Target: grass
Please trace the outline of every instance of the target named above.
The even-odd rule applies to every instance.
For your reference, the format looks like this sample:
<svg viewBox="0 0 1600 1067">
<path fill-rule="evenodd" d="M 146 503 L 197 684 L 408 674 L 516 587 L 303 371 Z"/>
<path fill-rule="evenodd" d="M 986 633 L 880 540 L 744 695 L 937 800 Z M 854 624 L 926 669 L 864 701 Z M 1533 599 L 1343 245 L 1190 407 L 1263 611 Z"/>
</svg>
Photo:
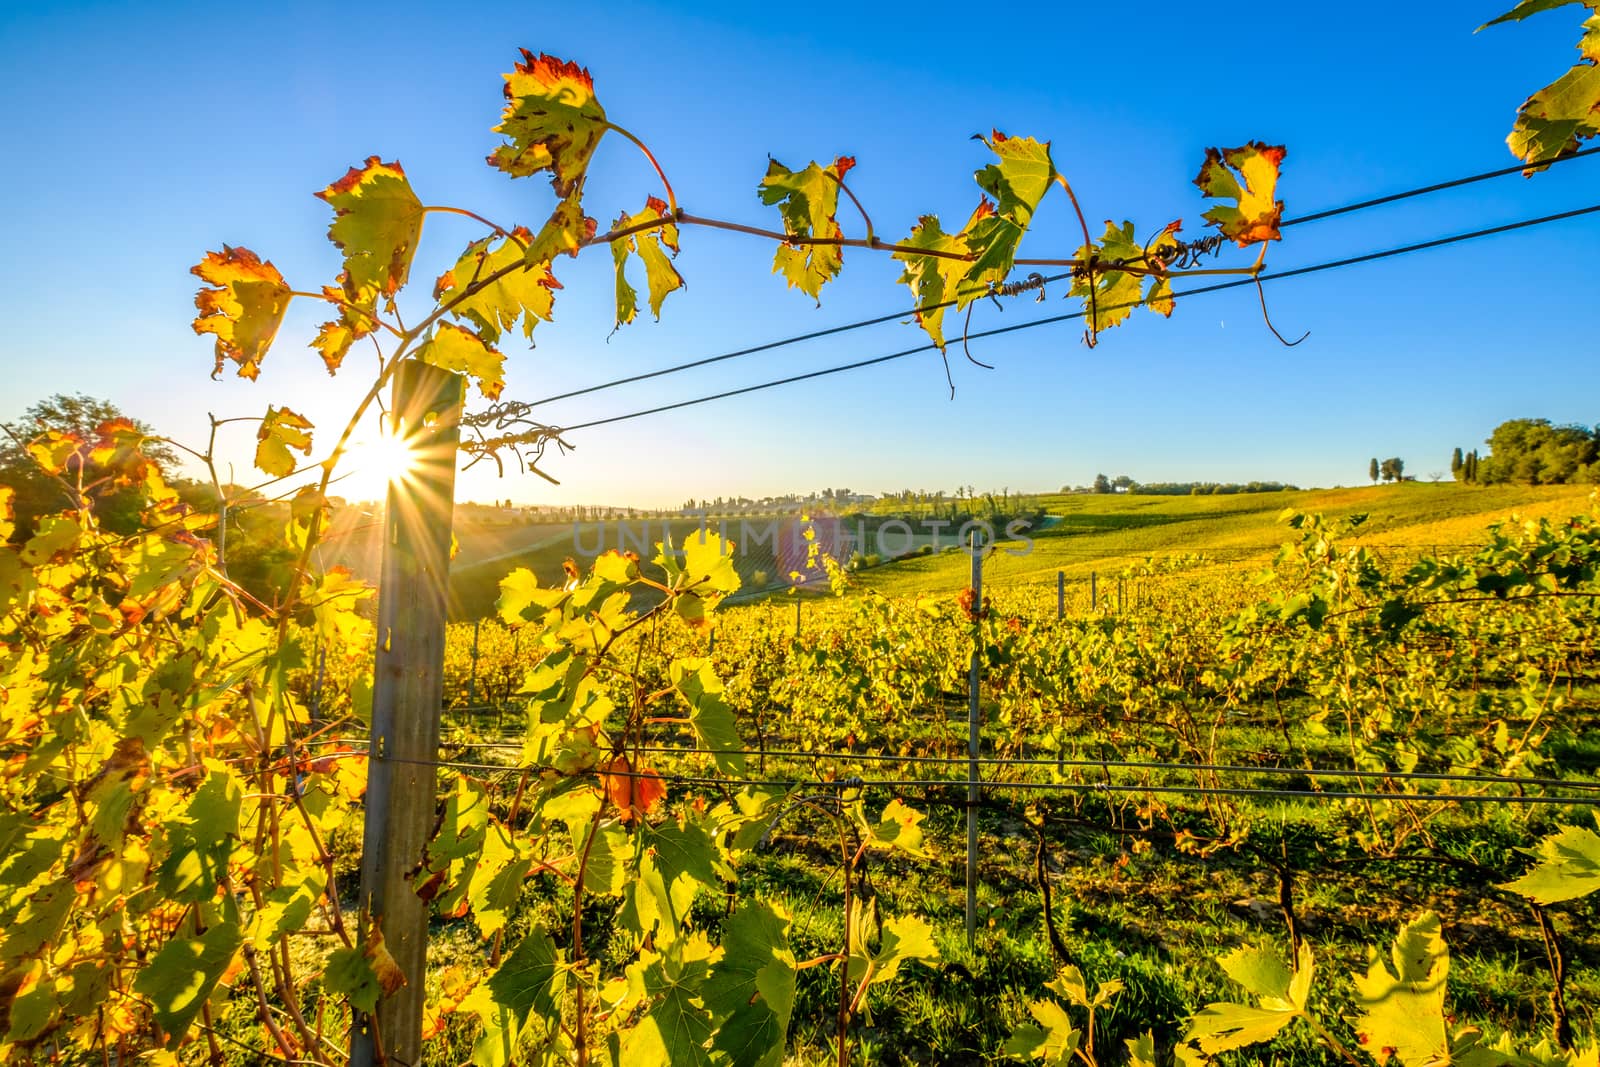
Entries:
<svg viewBox="0 0 1600 1067">
<path fill-rule="evenodd" d="M 996 585 L 1053 584 L 1059 571 L 1077 586 L 1094 573 L 1106 579 L 1150 556 L 1206 555 L 1221 565 L 1256 567 L 1269 561 L 1288 533 L 1277 517 L 1286 509 L 1321 513 L 1333 519 L 1367 516 L 1347 541 L 1379 547 L 1379 551 L 1441 549 L 1477 543 L 1487 525 L 1516 513 L 1524 518 L 1561 517 L 1586 510 L 1592 486 L 1524 486 L 1465 487 L 1453 484 L 1405 483 L 1399 485 L 1220 496 L 1058 495 L 1041 498 L 1052 523 L 1032 533 L 1033 545 L 1024 555 L 1021 542 L 1004 544 L 985 564 L 985 580 Z M 901 561 L 859 573 L 860 586 L 889 596 L 952 592 L 969 583 L 968 557 L 954 553 Z"/>
</svg>

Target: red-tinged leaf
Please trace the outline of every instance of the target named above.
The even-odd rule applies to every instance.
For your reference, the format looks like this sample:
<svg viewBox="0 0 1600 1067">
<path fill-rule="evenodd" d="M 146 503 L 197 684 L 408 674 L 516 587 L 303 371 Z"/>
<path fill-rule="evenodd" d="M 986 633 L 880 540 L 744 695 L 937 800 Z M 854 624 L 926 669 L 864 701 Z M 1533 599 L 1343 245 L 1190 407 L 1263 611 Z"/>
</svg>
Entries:
<svg viewBox="0 0 1600 1067">
<path fill-rule="evenodd" d="M 312 446 L 311 430 L 315 427 L 306 418 L 286 407 L 276 408 L 270 405 L 258 431 L 258 443 L 255 455 L 255 467 L 274 477 L 284 477 L 294 472 L 297 463 L 291 452 L 291 448 L 309 456 Z"/>
<path fill-rule="evenodd" d="M 1270 146 L 1256 140 L 1242 146 L 1228 149 L 1207 148 L 1205 161 L 1194 182 L 1208 198 L 1235 201 L 1232 205 L 1218 205 L 1205 212 L 1204 217 L 1240 247 L 1280 239 L 1279 225 L 1284 203 L 1273 198 L 1286 149 L 1282 146 Z"/>
<path fill-rule="evenodd" d="M 370 156 L 360 168 L 351 168 L 345 176 L 316 195 L 334 207 L 335 217 L 327 235 L 345 254 L 346 292 L 372 289 L 390 298 L 406 283 L 423 223 L 424 207 L 413 191 L 399 163 L 383 163 L 378 156 Z"/>
<path fill-rule="evenodd" d="M 432 337 L 417 351 L 416 358 L 424 362 L 468 377 L 474 381 L 482 395 L 491 401 L 498 398 L 504 386 L 504 355 L 476 333 L 463 327 L 446 322 L 436 324 Z"/>
<path fill-rule="evenodd" d="M 854 156 L 841 156 L 836 158 L 832 168 L 837 178 L 842 180 L 847 173 L 856 166 L 857 161 Z"/>
<path fill-rule="evenodd" d="M 549 265 L 556 255 L 564 253 L 574 257 L 597 232 L 596 220 L 585 215 L 582 209 L 580 196 L 575 194 L 561 201 L 529 245 L 525 258 L 530 265 Z"/>
<path fill-rule="evenodd" d="M 291 298 L 291 290 L 271 261 L 262 261 L 249 249 L 224 246 L 221 252 L 210 252 L 190 271 L 208 284 L 196 293 L 195 304 L 200 313 L 192 324 L 196 334 L 215 334 L 215 364 L 212 377 L 219 375 L 227 358 L 239 365 L 238 376 L 256 379 L 262 359 L 273 341 Z"/>
<path fill-rule="evenodd" d="M 515 325 L 520 317 L 524 336 L 530 340 L 537 320 L 551 321 L 554 290 L 562 288 L 546 263 L 527 263 L 524 250 L 532 242 L 531 232 L 519 227 L 507 238 L 486 237 L 470 244 L 454 266 L 436 281 L 434 298 L 448 305 L 449 314 L 472 323 L 488 343 L 498 343 L 501 333 Z"/>
<path fill-rule="evenodd" d="M 602 785 L 607 797 L 619 809 L 623 822 L 630 822 L 640 819 L 653 810 L 666 793 L 666 785 L 657 773 L 641 765 L 636 772 L 627 756 L 616 756 L 602 771 Z"/>
<path fill-rule="evenodd" d="M 605 113 L 595 96 L 593 80 L 588 70 L 543 53 L 536 58 L 528 49 L 522 49 L 523 60 L 504 76 L 506 102 L 501 121 L 493 130 L 509 139 L 488 157 L 489 164 L 515 177 L 526 177 L 549 169 L 557 195 L 564 199 L 578 195 L 589 163 L 607 127 Z"/>
<path fill-rule="evenodd" d="M 337 286 L 325 286 L 322 291 L 325 298 L 337 309 L 338 318 L 322 324 L 311 346 L 320 354 L 331 377 L 335 374 L 355 342 L 378 330 L 377 309 L 378 290 L 375 286 L 356 287 L 347 270 L 340 273 Z"/>
<path fill-rule="evenodd" d="M 626 266 L 631 252 L 636 253 L 645 266 L 650 308 L 659 321 L 661 306 L 669 293 L 686 284 L 669 257 L 677 255 L 679 234 L 675 223 L 665 220 L 661 226 L 636 232 L 611 242 L 616 275 L 617 327 L 632 322 L 637 315 L 637 293 L 626 278 Z M 667 205 L 655 197 L 650 197 L 644 211 L 632 216 L 624 212 L 614 224 L 615 231 L 666 217 Z"/>
<path fill-rule="evenodd" d="M 96 429 L 96 439 L 89 448 L 89 460 L 113 480 L 114 484 L 120 487 L 148 484 L 154 464 L 145 457 L 141 449 L 147 438 L 130 419 L 118 418 L 101 423 Z"/>
</svg>

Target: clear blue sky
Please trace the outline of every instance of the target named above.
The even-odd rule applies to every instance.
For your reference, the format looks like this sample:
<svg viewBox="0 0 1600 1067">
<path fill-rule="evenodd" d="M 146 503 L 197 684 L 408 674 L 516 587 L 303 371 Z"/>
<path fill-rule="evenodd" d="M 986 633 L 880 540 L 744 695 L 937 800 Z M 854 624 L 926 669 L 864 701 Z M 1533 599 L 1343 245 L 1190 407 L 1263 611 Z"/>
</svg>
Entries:
<svg viewBox="0 0 1600 1067">
<path fill-rule="evenodd" d="M 511 181 L 485 167 L 505 72 L 523 45 L 587 64 L 609 115 L 650 141 L 688 211 L 771 226 L 777 217 L 753 195 L 769 153 L 790 166 L 854 153 L 852 183 L 884 236 L 899 236 L 929 210 L 958 225 L 976 200 L 971 175 L 988 154 L 970 135 L 993 128 L 1048 140 L 1093 220 L 1132 218 L 1145 233 L 1180 215 L 1194 235 L 1204 204 L 1191 183 L 1205 147 L 1261 139 L 1290 147 L 1280 191 L 1293 215 L 1513 162 L 1503 143 L 1518 103 L 1576 59 L 1577 8 L 1473 35 L 1510 0 L 1485 3 L 1261 5 L 1241 13 L 1189 5 L 823 7 L 583 4 L 407 5 L 334 10 L 326 5 L 32 5 L 0 13 L 0 104 L 5 110 L 0 296 L 9 326 L 0 345 L 0 419 L 58 390 L 102 395 L 175 437 L 203 444 L 206 415 L 259 415 L 270 401 L 303 410 L 329 438 L 372 365 L 359 351 L 334 381 L 307 347 L 321 310 L 298 301 L 258 382 L 209 380 L 211 342 L 192 334 L 193 262 L 225 241 L 270 257 L 296 288 L 319 288 L 338 271 L 325 205 L 310 195 L 371 153 L 402 162 L 422 198 L 537 227 L 552 203 L 544 178 Z M 959 393 L 950 400 L 936 355 L 573 435 L 578 451 L 552 463 L 560 489 L 531 477 L 466 477 L 459 496 L 548 503 L 653 502 L 843 486 L 871 492 L 907 487 L 1044 489 L 1124 472 L 1142 480 L 1278 478 L 1306 485 L 1363 481 L 1368 457 L 1398 455 L 1423 477 L 1509 416 L 1600 421 L 1593 343 L 1595 217 L 1270 287 L 1275 322 L 1308 341 L 1286 350 L 1265 330 L 1249 290 L 1196 298 L 1166 322 L 1145 313 L 1089 351 L 1072 323 L 980 343 L 992 372 L 953 359 Z M 539 327 L 535 351 L 510 342 L 508 397 L 527 398 L 910 305 L 888 257 L 853 251 L 820 308 L 770 274 L 771 246 L 736 235 L 689 229 L 679 263 L 689 288 L 611 338 L 611 260 L 600 248 L 563 265 L 556 323 Z M 1600 158 L 1291 230 L 1268 262 L 1280 269 L 1595 202 Z M 917 327 L 893 323 L 545 408 L 551 421 L 572 423 L 892 351 L 921 342 Z M 586 204 L 604 222 L 657 190 L 651 171 L 624 141 L 609 137 L 595 161 Z M 413 317 L 434 277 L 478 231 L 466 220 L 432 216 L 414 270 Z M 1023 254 L 1069 255 L 1077 241 L 1065 199 L 1049 197 Z M 1046 305 L 979 306 L 975 329 L 1067 310 L 1058 287 Z M 247 425 L 232 445 L 242 481 L 252 443 Z"/>
</svg>

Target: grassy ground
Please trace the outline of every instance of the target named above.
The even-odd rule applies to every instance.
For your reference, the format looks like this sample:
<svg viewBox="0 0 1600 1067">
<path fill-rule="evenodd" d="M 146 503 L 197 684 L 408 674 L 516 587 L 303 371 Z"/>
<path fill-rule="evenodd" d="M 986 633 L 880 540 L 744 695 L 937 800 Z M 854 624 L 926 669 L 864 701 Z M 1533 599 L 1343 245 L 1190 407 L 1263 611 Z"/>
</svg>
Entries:
<svg viewBox="0 0 1600 1067">
<path fill-rule="evenodd" d="M 1343 519 L 1365 514 L 1366 519 L 1349 540 L 1386 550 L 1441 550 L 1478 541 L 1487 525 L 1516 513 L 1525 518 L 1566 516 L 1587 510 L 1591 486 L 1524 487 L 1518 486 L 1466 487 L 1453 484 L 1405 483 L 1400 485 L 1221 496 L 1058 495 L 1041 498 L 1054 523 L 1030 534 L 1034 541 L 1030 552 L 1020 542 L 1007 544 L 985 564 L 985 580 L 997 585 L 1054 583 L 1061 571 L 1076 585 L 1086 581 L 1091 571 L 1106 579 L 1150 556 L 1161 557 L 1203 554 L 1222 564 L 1253 565 L 1268 562 L 1288 536 L 1277 516 L 1287 508 Z M 954 591 L 968 584 L 969 563 L 964 555 L 952 553 L 894 563 L 860 572 L 860 585 L 889 596 Z"/>
</svg>

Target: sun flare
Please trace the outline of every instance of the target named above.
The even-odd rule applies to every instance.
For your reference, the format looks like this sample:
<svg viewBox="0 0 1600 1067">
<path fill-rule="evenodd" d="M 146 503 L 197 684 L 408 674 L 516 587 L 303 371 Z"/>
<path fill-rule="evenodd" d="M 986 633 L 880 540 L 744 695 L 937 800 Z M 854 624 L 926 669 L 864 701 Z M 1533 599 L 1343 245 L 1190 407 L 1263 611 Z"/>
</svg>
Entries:
<svg viewBox="0 0 1600 1067">
<path fill-rule="evenodd" d="M 348 451 L 345 469 L 351 472 L 353 482 L 360 486 L 360 492 L 375 495 L 382 495 L 390 485 L 405 482 L 410 476 L 416 464 L 416 452 L 411 442 L 401 433 L 395 432 L 385 420 L 375 434 L 354 443 Z"/>
</svg>

